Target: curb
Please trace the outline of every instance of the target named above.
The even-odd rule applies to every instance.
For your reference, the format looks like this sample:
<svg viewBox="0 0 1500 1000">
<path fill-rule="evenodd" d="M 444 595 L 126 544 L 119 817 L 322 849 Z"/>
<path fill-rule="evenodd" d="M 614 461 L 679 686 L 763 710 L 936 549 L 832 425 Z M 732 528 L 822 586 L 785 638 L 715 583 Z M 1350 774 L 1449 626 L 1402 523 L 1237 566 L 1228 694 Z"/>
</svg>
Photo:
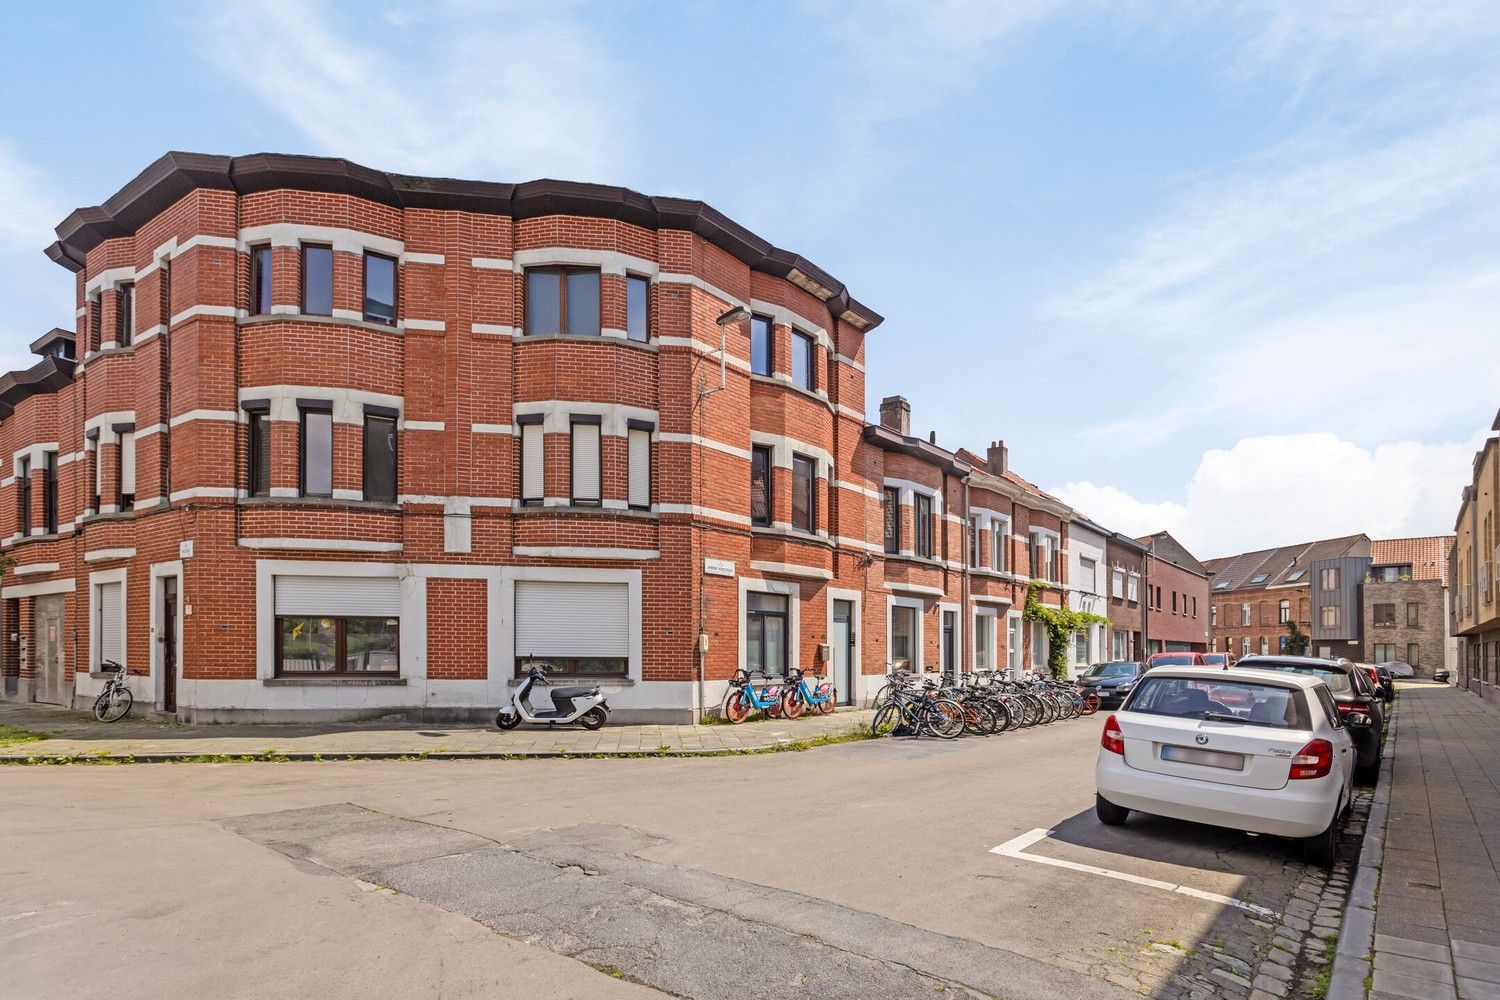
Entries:
<svg viewBox="0 0 1500 1000">
<path fill-rule="evenodd" d="M 1351 886 L 1338 941 L 1326 1000 L 1364 1000 L 1374 954 L 1375 919 L 1378 889 L 1391 793 L 1391 774 L 1399 724 L 1399 710 L 1391 715 L 1382 755 L 1383 765 L 1373 796 L 1361 849 L 1358 868 Z"/>
</svg>

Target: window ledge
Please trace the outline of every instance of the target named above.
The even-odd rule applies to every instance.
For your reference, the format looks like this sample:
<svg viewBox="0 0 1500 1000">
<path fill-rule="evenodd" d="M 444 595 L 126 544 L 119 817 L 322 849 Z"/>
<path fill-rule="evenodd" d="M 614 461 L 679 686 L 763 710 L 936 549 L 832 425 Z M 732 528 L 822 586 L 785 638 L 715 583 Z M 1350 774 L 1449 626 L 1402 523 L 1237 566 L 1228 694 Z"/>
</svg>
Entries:
<svg viewBox="0 0 1500 1000">
<path fill-rule="evenodd" d="M 255 326 L 279 322 L 292 322 L 349 327 L 397 336 L 403 336 L 405 331 L 398 326 L 317 314 L 291 313 L 273 313 L 241 316 L 237 320 L 240 326 Z"/>
<path fill-rule="evenodd" d="M 120 346 L 94 351 L 87 351 L 81 365 L 85 369 L 95 361 L 105 358 L 134 354 L 136 345 L 133 343 L 126 346 Z"/>
<path fill-rule="evenodd" d="M 407 678 L 398 676 L 363 676 L 341 675 L 276 676 L 262 679 L 263 685 L 272 687 L 319 686 L 407 686 Z"/>
<path fill-rule="evenodd" d="M 608 344 L 654 353 L 659 352 L 659 347 L 656 343 L 649 341 L 642 342 L 623 337 L 607 336 L 600 334 L 528 334 L 518 331 L 512 340 L 517 344 L 550 342 Z"/>
<path fill-rule="evenodd" d="M 922 557 L 907 553 L 885 553 L 884 558 L 888 561 L 906 562 L 925 567 L 943 569 L 947 565 L 942 561 L 934 558 Z"/>
<path fill-rule="evenodd" d="M 402 509 L 399 504 L 380 501 L 370 501 L 346 499 L 337 499 L 329 497 L 285 497 L 254 496 L 238 498 L 238 502 L 240 506 L 251 507 L 326 508 L 360 510 L 375 512 L 399 513 Z"/>
<path fill-rule="evenodd" d="M 8 540 L 7 545 L 25 545 L 30 543 L 47 542 L 59 540 L 62 536 L 54 531 L 53 533 L 33 534 Z"/>
<path fill-rule="evenodd" d="M 783 539 L 794 542 L 814 545 L 829 549 L 835 548 L 833 542 L 823 533 L 810 533 L 795 529 L 781 529 L 763 526 L 752 526 L 751 531 L 753 536 Z"/>
<path fill-rule="evenodd" d="M 826 407 L 831 413 L 836 411 L 828 397 L 821 391 L 808 389 L 798 386 L 789 380 L 784 381 L 772 375 L 763 375 L 752 372 L 750 376 L 751 382 L 784 388 L 801 395 Z"/>
<path fill-rule="evenodd" d="M 135 510 L 129 511 L 119 511 L 107 513 L 91 513 L 84 516 L 81 524 L 86 525 L 98 522 L 121 521 L 127 521 L 135 519 Z"/>
<path fill-rule="evenodd" d="M 554 514 L 598 516 L 604 515 L 646 520 L 655 520 L 659 514 L 653 509 L 603 507 L 591 504 L 545 505 L 523 505 L 518 502 L 510 508 L 512 515 L 521 517 Z"/>
</svg>

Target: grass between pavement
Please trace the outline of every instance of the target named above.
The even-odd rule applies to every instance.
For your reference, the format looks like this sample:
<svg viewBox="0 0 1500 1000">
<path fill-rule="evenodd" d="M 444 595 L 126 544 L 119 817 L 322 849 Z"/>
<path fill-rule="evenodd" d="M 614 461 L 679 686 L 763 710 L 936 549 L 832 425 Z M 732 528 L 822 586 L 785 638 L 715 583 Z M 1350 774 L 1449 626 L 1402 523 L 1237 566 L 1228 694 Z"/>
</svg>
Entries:
<svg viewBox="0 0 1500 1000">
<path fill-rule="evenodd" d="M 15 745 L 45 740 L 49 738 L 47 734 L 35 732 L 4 724 L 0 724 L 0 748 L 7 748 Z"/>
</svg>

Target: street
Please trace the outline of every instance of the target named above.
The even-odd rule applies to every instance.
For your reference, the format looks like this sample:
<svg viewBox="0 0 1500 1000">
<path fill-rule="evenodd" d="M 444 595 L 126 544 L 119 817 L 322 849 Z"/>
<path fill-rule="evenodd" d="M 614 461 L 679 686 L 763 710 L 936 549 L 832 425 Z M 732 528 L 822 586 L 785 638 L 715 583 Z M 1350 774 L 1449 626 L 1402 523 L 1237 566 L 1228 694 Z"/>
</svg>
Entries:
<svg viewBox="0 0 1500 1000">
<path fill-rule="evenodd" d="M 9 998 L 102 997 L 146 991 L 161 997 L 290 997 L 336 995 L 591 997 L 672 994 L 702 997 L 981 995 L 1025 997 L 1191 996 L 1191 977 L 1217 967 L 1225 995 L 1249 992 L 1223 975 L 1244 977 L 1308 872 L 1289 843 L 1147 817 L 1110 830 L 1093 818 L 1092 768 L 1099 718 L 950 743 L 886 739 L 762 756 L 680 759 L 273 763 L 6 768 L 0 871 L 0 957 Z M 1005 855 L 991 850 L 1035 833 L 1034 840 Z"/>
</svg>

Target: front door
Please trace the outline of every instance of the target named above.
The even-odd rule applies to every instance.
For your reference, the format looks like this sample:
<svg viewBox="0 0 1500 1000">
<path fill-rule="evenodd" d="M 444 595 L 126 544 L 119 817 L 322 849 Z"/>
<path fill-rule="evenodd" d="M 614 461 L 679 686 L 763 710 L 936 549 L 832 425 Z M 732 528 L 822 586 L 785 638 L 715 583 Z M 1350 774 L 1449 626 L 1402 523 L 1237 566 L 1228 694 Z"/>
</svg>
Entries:
<svg viewBox="0 0 1500 1000">
<path fill-rule="evenodd" d="M 852 601 L 834 600 L 833 605 L 833 622 L 830 640 L 832 659 L 832 681 L 835 685 L 839 705 L 853 705 L 852 659 L 854 638 Z"/>
<path fill-rule="evenodd" d="M 162 646 L 162 666 L 163 672 L 162 707 L 164 712 L 172 713 L 176 712 L 176 690 L 178 670 L 177 609 L 177 577 L 163 577 L 162 582 L 162 618 L 160 635 Z"/>
<path fill-rule="evenodd" d="M 37 597 L 34 607 L 36 654 L 33 700 L 53 704 L 65 704 L 63 678 L 64 672 L 62 636 L 64 598 L 59 595 Z"/>
<path fill-rule="evenodd" d="M 956 653 L 956 612 L 951 610 L 944 610 L 942 620 L 942 670 L 945 674 L 956 675 L 957 658 Z"/>
</svg>

